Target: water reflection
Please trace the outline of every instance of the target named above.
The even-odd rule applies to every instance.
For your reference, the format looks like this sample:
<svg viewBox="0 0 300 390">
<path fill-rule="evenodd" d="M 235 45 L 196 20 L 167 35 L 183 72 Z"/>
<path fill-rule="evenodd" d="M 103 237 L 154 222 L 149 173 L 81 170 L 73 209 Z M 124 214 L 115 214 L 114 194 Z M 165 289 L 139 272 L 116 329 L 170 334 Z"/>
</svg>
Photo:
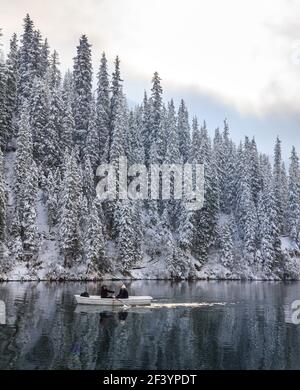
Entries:
<svg viewBox="0 0 300 390">
<path fill-rule="evenodd" d="M 0 283 L 0 298 L 6 305 L 6 325 L 0 325 L 0 369 L 300 369 L 300 327 L 289 322 L 292 301 L 300 298 L 300 283 L 238 282 L 186 282 L 174 283 L 158 281 L 136 281 L 129 285 L 130 293 L 138 295 L 152 295 L 156 300 L 153 308 L 131 308 L 125 311 L 122 307 L 111 309 L 92 306 L 75 305 L 73 295 L 86 288 L 92 294 L 99 290 L 100 285 L 96 283 L 83 284 L 79 283 Z M 109 288 L 116 288 L 112 284 Z"/>
<path fill-rule="evenodd" d="M 5 325 L 6 323 L 6 310 L 5 303 L 6 302 L 0 301 L 0 325 Z"/>
</svg>

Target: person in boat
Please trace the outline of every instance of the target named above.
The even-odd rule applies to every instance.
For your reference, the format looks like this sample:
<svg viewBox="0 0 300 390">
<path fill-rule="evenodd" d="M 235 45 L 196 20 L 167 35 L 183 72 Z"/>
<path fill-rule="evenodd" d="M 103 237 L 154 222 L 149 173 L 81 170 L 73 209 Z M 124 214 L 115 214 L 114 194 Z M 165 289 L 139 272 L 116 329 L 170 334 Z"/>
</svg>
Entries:
<svg viewBox="0 0 300 390">
<path fill-rule="evenodd" d="M 109 296 L 109 294 L 114 294 L 114 291 L 108 290 L 107 286 L 105 285 L 104 284 L 101 288 L 101 294 L 100 292 L 101 298 L 113 298 L 113 296 Z"/>
<path fill-rule="evenodd" d="M 126 284 L 122 284 L 121 289 L 120 287 L 120 291 L 116 298 L 121 299 L 127 299 L 129 296 L 128 291 L 125 285 Z"/>
</svg>

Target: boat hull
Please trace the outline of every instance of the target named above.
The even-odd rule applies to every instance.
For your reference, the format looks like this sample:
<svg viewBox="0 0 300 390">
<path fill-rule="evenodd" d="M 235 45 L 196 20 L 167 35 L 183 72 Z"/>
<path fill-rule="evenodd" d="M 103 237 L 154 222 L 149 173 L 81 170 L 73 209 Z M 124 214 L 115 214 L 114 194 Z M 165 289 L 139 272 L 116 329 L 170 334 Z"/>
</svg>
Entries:
<svg viewBox="0 0 300 390">
<path fill-rule="evenodd" d="M 153 299 L 151 296 L 128 296 L 130 297 L 126 299 L 106 298 L 102 298 L 98 296 L 83 297 L 79 295 L 75 295 L 76 302 L 79 304 L 90 305 L 111 306 L 115 307 L 116 306 L 122 306 L 126 305 L 135 306 L 142 306 L 151 305 L 151 303 Z"/>
</svg>

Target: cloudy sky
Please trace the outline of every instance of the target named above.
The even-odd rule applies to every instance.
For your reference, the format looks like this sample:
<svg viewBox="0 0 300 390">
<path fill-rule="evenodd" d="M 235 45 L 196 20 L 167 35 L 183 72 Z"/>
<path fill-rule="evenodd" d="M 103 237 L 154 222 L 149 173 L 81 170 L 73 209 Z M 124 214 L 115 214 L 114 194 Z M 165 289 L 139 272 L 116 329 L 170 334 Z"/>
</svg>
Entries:
<svg viewBox="0 0 300 390">
<path fill-rule="evenodd" d="M 93 64 L 97 69 L 101 51 L 105 51 L 110 62 L 118 54 L 121 60 L 125 91 L 131 101 L 141 101 L 144 89 L 149 89 L 151 76 L 155 70 L 160 71 L 166 98 L 174 97 L 177 103 L 182 96 L 186 101 L 192 115 L 197 114 L 200 120 L 206 119 L 210 130 L 222 125 L 224 117 L 228 119 L 234 140 L 239 140 L 246 135 L 255 136 L 261 150 L 272 154 L 274 140 L 278 134 L 283 139 L 285 158 L 293 144 L 300 149 L 300 1 L 294 0 L 116 0 L 52 0 L 48 1 L 28 0 L 0 0 L 0 22 L 4 35 L 4 46 L 7 50 L 8 40 L 13 32 L 21 33 L 23 16 L 28 12 L 43 35 L 48 37 L 51 47 L 58 50 L 63 71 L 71 66 L 79 36 L 86 33 L 93 46 Z"/>
</svg>

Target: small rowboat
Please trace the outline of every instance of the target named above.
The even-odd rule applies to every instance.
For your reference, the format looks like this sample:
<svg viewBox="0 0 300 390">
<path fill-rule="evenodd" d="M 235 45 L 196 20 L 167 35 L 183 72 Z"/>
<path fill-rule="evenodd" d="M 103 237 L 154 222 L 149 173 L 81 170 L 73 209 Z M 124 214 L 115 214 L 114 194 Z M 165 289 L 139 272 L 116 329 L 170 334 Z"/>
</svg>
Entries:
<svg viewBox="0 0 300 390">
<path fill-rule="evenodd" d="M 111 298 L 102 298 L 99 296 L 95 296 L 83 297 L 79 295 L 75 295 L 76 302 L 79 304 L 90 305 L 116 306 L 142 306 L 151 305 L 151 303 L 153 299 L 151 296 L 129 296 L 129 297 L 125 299 Z"/>
</svg>

